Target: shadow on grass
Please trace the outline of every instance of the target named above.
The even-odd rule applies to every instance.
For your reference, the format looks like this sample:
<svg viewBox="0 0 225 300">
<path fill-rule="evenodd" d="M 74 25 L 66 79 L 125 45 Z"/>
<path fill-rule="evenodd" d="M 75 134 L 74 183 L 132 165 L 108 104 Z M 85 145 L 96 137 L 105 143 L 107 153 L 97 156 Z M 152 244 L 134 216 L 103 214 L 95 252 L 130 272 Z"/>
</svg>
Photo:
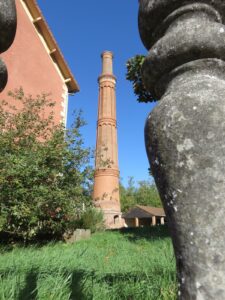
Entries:
<svg viewBox="0 0 225 300">
<path fill-rule="evenodd" d="M 121 234 L 125 236 L 129 241 L 134 242 L 135 242 L 141 239 L 144 239 L 152 241 L 166 238 L 170 237 L 169 231 L 167 225 L 159 225 L 155 226 L 148 227 L 128 228 L 123 228 L 115 230 L 112 231 L 117 231 Z"/>
<path fill-rule="evenodd" d="M 148 274 L 145 272 L 131 272 L 109 273 L 103 273 L 99 274 L 94 272 L 88 272 L 80 270 L 74 272 L 71 284 L 71 292 L 70 300 L 93 300 L 98 293 L 97 299 L 110 299 L 112 298 L 99 298 L 101 289 L 100 287 L 104 287 L 105 292 L 107 290 L 109 294 L 114 293 L 113 299 L 125 299 L 130 300 L 135 299 L 162 299 L 154 297 L 152 298 L 148 298 L 147 292 L 145 286 L 152 286 L 154 281 L 155 282 L 154 287 L 150 288 L 151 292 L 157 295 L 161 293 L 161 289 L 160 278 L 165 277 L 172 283 L 176 282 L 176 275 L 174 271 L 166 271 L 162 268 L 158 268 L 153 270 Z M 158 277 L 157 284 L 155 281 Z M 86 285 L 87 281 L 90 283 Z M 167 299 L 173 299 L 171 298 L 164 298 Z M 94 289 L 96 291 L 93 293 Z M 173 278 L 173 281 L 170 279 Z"/>
<path fill-rule="evenodd" d="M 18 299 L 16 300 L 36 300 L 38 292 L 37 289 L 38 271 L 34 269 L 31 269 L 26 275 L 25 282 L 25 287 L 19 292 Z"/>
<path fill-rule="evenodd" d="M 176 274 L 174 270 L 165 270 L 162 266 L 150 270 L 149 273 L 143 272 L 130 272 L 108 273 L 83 270 L 73 270 L 71 274 L 71 270 L 63 270 L 62 274 L 66 278 L 71 277 L 71 280 L 69 284 L 70 295 L 69 300 L 93 300 L 98 293 L 97 299 L 111 299 L 109 298 L 100 298 L 102 288 L 110 294 L 112 291 L 117 298 L 112 299 L 161 299 L 156 297 L 156 296 L 149 298 L 145 286 L 151 286 L 150 291 L 156 295 L 161 292 L 161 285 L 162 277 L 164 277 L 164 281 L 168 286 L 176 282 Z M 38 287 L 37 283 L 38 277 L 38 269 L 33 269 L 26 273 L 25 280 L 25 285 L 19 292 L 19 294 L 16 300 L 38 300 Z M 49 269 L 49 276 L 54 276 Z M 168 300 L 173 298 L 164 298 Z"/>
<path fill-rule="evenodd" d="M 71 285 L 70 286 L 71 291 L 70 300 L 85 300 L 92 299 L 86 295 L 83 290 L 84 288 L 84 283 L 86 276 L 87 278 L 87 274 L 86 272 L 81 270 L 77 270 L 72 273 Z"/>
<path fill-rule="evenodd" d="M 84 284 L 88 277 L 93 279 L 93 274 L 89 273 L 91 272 L 86 272 L 82 270 L 77 270 L 72 273 L 70 288 L 71 291 L 70 300 L 86 300 L 93 299 L 87 295 L 84 291 Z M 38 274 L 38 270 L 33 269 L 29 271 L 26 275 L 25 280 L 25 284 L 24 288 L 19 291 L 19 294 L 17 300 L 38 300 L 38 291 L 37 286 Z M 67 273 L 66 271 L 65 274 Z"/>
<path fill-rule="evenodd" d="M 0 231 L 0 243 L 1 241 L 0 248 L 0 254 L 13 251 L 16 248 L 24 248 L 32 246 L 34 246 L 37 248 L 41 248 L 47 245 L 51 244 L 53 245 L 63 240 L 61 235 L 55 235 L 55 236 L 48 234 L 44 234 L 36 236 L 32 239 L 28 240 L 25 240 L 24 237 L 18 235 L 13 233 L 9 233 L 4 231 Z"/>
</svg>

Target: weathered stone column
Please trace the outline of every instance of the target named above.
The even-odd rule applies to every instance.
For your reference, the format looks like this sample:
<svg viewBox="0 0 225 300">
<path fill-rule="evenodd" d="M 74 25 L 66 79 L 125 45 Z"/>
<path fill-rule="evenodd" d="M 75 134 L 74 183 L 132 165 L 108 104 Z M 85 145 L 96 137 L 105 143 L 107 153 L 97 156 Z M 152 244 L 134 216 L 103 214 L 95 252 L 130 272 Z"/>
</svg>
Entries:
<svg viewBox="0 0 225 300">
<path fill-rule="evenodd" d="M 156 216 L 152 216 L 152 220 L 151 225 L 154 226 L 156 225 Z"/>
<path fill-rule="evenodd" d="M 139 227 L 139 219 L 137 218 L 135 218 L 135 227 Z"/>
<path fill-rule="evenodd" d="M 17 22 L 16 13 L 15 0 L 0 0 L 0 53 L 5 52 L 11 45 L 14 39 L 16 31 Z M 8 77 L 7 69 L 3 61 L 0 58 L 0 92 L 3 90 L 6 85 Z"/>
<path fill-rule="evenodd" d="M 224 25 L 225 11 L 225 0 L 202 0 L 197 1 L 189 0 L 140 0 L 139 21 L 139 29 L 142 40 L 149 52 L 143 66 L 143 76 L 146 87 L 160 101 L 147 119 L 145 130 L 146 147 L 152 171 L 164 205 L 172 237 L 176 257 L 179 286 L 179 299 L 188 300 L 225 299 L 225 29 Z"/>
</svg>

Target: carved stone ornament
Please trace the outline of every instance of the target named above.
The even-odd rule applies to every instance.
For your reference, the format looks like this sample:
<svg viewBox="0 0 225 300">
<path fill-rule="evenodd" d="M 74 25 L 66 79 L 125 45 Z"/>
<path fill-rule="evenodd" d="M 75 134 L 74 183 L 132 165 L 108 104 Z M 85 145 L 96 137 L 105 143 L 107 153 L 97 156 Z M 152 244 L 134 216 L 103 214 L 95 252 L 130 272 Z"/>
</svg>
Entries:
<svg viewBox="0 0 225 300">
<path fill-rule="evenodd" d="M 172 0 L 140 0 L 139 17 L 139 29 L 141 38 L 145 46 L 149 51 L 142 69 L 143 77 L 146 88 L 158 99 L 159 103 L 150 114 L 146 122 L 145 131 L 146 148 L 152 170 L 167 216 L 175 252 L 179 285 L 178 298 L 184 300 L 225 300 L 225 294 L 225 25 L 225 0 L 200 0 L 196 1 Z"/>
<path fill-rule="evenodd" d="M 17 23 L 15 1 L 16 0 L 0 0 L 0 53 L 4 52 L 10 47 L 13 42 L 15 36 L 17 24 Z M 2 91 L 7 83 L 8 76 L 7 69 L 3 61 L 0 58 L 0 91 Z"/>
</svg>

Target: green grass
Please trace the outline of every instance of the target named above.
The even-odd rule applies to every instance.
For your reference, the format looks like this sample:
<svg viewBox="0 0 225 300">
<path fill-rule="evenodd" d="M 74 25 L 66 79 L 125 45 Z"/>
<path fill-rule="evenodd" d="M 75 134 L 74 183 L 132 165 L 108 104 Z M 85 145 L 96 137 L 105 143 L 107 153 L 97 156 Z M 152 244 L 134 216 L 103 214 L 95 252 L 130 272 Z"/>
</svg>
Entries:
<svg viewBox="0 0 225 300">
<path fill-rule="evenodd" d="M 90 240 L 81 241 L 71 245 L 61 243 L 51 244 L 41 247 L 30 247 L 24 248 L 16 247 L 11 251 L 1 251 L 0 260 L 0 300 L 30 300 L 34 299 L 43 300 L 84 300 L 88 299 L 101 300 L 117 300 L 121 299 L 132 300 L 156 300 L 160 299 L 169 300 L 176 299 L 176 285 L 175 262 L 171 241 L 166 232 L 166 228 L 158 226 L 154 228 L 125 231 L 121 232 L 117 231 L 98 233 L 94 234 Z"/>
</svg>

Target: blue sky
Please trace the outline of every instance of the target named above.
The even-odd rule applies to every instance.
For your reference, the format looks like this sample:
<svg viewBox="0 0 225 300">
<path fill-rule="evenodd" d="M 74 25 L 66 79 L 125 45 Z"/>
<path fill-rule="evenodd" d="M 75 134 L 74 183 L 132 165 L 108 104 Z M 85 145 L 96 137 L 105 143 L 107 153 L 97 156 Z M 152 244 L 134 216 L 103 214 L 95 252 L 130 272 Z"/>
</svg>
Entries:
<svg viewBox="0 0 225 300">
<path fill-rule="evenodd" d="M 127 81 L 125 77 L 126 69 L 126 61 L 131 57 L 137 54 L 146 54 L 147 50 L 143 46 L 139 37 L 137 21 L 138 5 L 138 0 L 113 0 L 109 1 L 101 0 L 90 1 L 74 0 L 59 1 L 51 0 L 38 0 L 38 3 L 51 29 L 80 87 L 80 92 L 69 98 L 68 119 L 68 124 L 72 123 L 72 111 L 82 109 L 84 118 L 88 124 L 82 130 L 85 146 L 95 148 L 98 94 L 98 87 L 97 78 L 100 74 L 101 70 L 101 60 L 100 55 L 105 50 L 111 50 L 114 54 L 114 73 L 117 78 L 117 112 L 118 132 L 119 160 L 120 172 L 123 184 L 127 184 L 128 176 L 134 176 L 136 181 L 145 180 L 149 178 L 148 173 L 148 162 L 145 151 L 143 130 L 145 121 L 149 111 L 151 111 L 153 104 L 139 104 L 134 96 L 131 83 Z"/>
</svg>

